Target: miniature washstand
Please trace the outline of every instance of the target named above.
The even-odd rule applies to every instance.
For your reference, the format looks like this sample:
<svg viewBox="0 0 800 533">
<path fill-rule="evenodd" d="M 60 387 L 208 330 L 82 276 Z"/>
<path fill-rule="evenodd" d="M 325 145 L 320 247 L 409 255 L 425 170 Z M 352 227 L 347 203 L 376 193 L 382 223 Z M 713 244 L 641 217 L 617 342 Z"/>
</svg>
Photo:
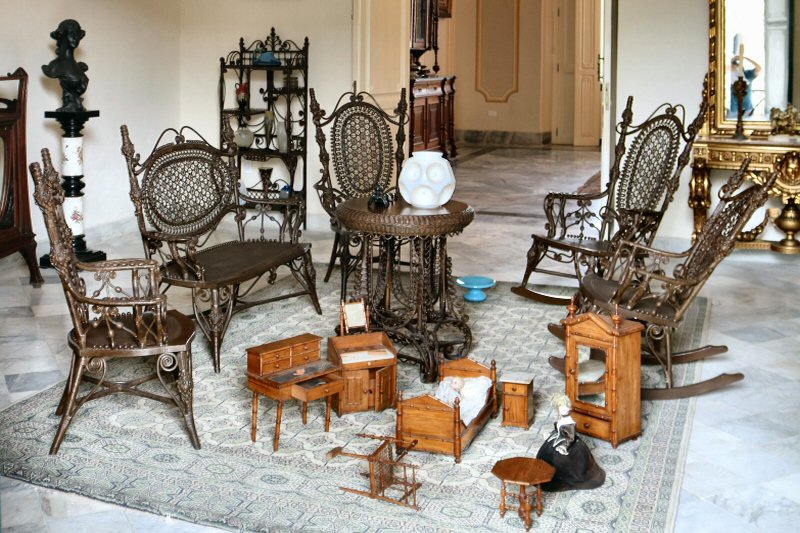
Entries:
<svg viewBox="0 0 800 533">
<path fill-rule="evenodd" d="M 344 384 L 342 391 L 333 397 L 333 405 L 338 415 L 371 410 L 378 412 L 396 405 L 397 363 L 397 351 L 385 332 L 369 332 L 369 309 L 363 299 L 351 302 L 341 302 L 340 329 L 342 335 L 328 338 L 328 358 L 333 364 L 341 365 Z M 351 334 L 355 330 L 362 330 L 361 334 Z"/>
</svg>

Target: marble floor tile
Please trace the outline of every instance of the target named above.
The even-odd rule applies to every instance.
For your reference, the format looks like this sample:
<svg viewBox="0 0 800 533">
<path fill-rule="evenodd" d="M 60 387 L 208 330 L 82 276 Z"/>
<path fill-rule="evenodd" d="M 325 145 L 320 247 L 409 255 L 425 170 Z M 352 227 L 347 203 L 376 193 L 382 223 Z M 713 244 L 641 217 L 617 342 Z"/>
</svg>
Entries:
<svg viewBox="0 0 800 533">
<path fill-rule="evenodd" d="M 60 370 L 55 370 L 36 372 L 32 372 L 17 374 L 5 374 L 5 384 L 9 393 L 17 393 L 31 391 L 38 391 L 48 387 L 66 378 L 66 375 Z"/>
</svg>

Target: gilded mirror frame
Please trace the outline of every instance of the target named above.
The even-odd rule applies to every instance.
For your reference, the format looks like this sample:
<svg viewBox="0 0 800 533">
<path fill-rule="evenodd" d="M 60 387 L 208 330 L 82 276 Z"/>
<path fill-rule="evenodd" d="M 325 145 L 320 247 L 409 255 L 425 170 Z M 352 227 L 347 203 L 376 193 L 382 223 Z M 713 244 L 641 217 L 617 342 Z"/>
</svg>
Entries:
<svg viewBox="0 0 800 533">
<path fill-rule="evenodd" d="M 707 94 L 708 108 L 708 126 L 710 135 L 732 135 L 736 128 L 736 119 L 726 117 L 725 110 L 725 96 L 726 92 L 725 81 L 726 66 L 724 53 L 726 40 L 725 23 L 725 0 L 709 0 L 709 81 Z M 772 129 L 771 121 L 767 120 L 745 120 L 744 125 L 745 129 L 756 135 L 769 135 Z"/>
</svg>

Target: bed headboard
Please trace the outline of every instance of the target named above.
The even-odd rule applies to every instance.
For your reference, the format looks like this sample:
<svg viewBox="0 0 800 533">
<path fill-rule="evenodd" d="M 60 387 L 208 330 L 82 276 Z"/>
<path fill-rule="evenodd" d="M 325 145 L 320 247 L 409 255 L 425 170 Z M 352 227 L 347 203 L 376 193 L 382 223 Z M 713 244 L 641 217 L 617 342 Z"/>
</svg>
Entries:
<svg viewBox="0 0 800 533">
<path fill-rule="evenodd" d="M 483 376 L 489 377 L 494 383 L 496 380 L 496 364 L 494 360 L 491 361 L 491 368 L 483 364 L 468 358 L 458 359 L 459 360 L 445 361 L 441 360 L 439 376 L 440 381 L 447 377 L 454 377 L 471 378 Z"/>
</svg>

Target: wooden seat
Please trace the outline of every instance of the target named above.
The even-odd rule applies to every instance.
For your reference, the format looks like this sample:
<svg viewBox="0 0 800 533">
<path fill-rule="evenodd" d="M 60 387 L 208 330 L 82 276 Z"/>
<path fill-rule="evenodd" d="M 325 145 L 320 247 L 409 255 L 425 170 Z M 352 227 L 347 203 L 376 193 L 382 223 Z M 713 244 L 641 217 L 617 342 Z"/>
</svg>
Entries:
<svg viewBox="0 0 800 533">
<path fill-rule="evenodd" d="M 315 286 L 315 273 L 310 252 L 311 244 L 298 243 L 304 203 L 298 202 L 296 208 L 283 207 L 281 216 L 274 216 L 275 200 L 262 192 L 241 193 L 236 164 L 236 147 L 230 125 L 226 124 L 223 130 L 224 146 L 220 149 L 213 148 L 194 130 L 188 127 L 164 130 L 151 153 L 142 163 L 130 139 L 127 126 L 122 126 L 122 151 L 127 163 L 132 197 L 146 255 L 160 264 L 162 283 L 191 289 L 195 319 L 211 345 L 215 372 L 219 372 L 222 341 L 233 314 L 251 306 L 308 294 L 316 312 L 321 314 Z M 270 285 L 275 282 L 278 268 L 284 265 L 288 267 L 301 289 L 295 292 L 251 301 L 246 299 L 263 276 Z M 236 230 L 235 239 L 212 245 L 208 241 L 226 219 L 231 219 L 230 227 Z M 162 143 L 170 133 L 175 135 L 174 142 Z M 275 228 L 274 234 L 269 235 L 270 226 Z"/>
<path fill-rule="evenodd" d="M 643 335 L 643 363 L 663 365 L 666 388 L 642 389 L 642 399 L 653 400 L 684 398 L 711 391 L 743 379 L 742 373 L 723 374 L 711 379 L 688 385 L 675 386 L 672 375 L 672 365 L 693 361 L 728 351 L 726 346 L 707 346 L 680 353 L 672 353 L 672 334 L 678 327 L 703 286 L 718 264 L 733 250 L 736 238 L 756 210 L 763 205 L 778 176 L 777 172 L 746 189 L 738 191 L 749 165 L 749 158 L 720 191 L 720 201 L 711 217 L 705 222 L 694 244 L 684 253 L 670 253 L 636 243 L 624 241 L 618 246 L 605 274 L 589 273 L 582 279 L 579 296 L 581 312 L 592 311 L 611 315 L 617 306 L 621 317 L 642 322 L 646 326 Z M 563 360 L 551 357 L 551 365 L 563 372 Z"/>
<path fill-rule="evenodd" d="M 602 273 L 618 242 L 625 240 L 650 245 L 666 210 L 678 187 L 681 173 L 689 160 L 695 137 L 704 122 L 707 105 L 704 100 L 696 117 L 684 131 L 684 107 L 664 104 L 658 108 L 640 125 L 632 125 L 633 98 L 629 97 L 617 129 L 618 139 L 615 150 L 615 159 L 605 189 L 599 193 L 570 193 L 552 192 L 545 197 L 546 234 L 532 234 L 533 242 L 527 254 L 527 263 L 521 284 L 510 289 L 516 294 L 545 303 L 567 305 L 569 298 L 543 294 L 527 287 L 533 272 L 581 280 L 584 271 Z M 574 272 L 566 273 L 540 264 L 545 260 L 564 265 L 572 265 Z"/>
<path fill-rule="evenodd" d="M 392 115 L 384 111 L 370 94 L 357 91 L 354 83 L 353 91 L 343 94 L 330 114 L 320 107 L 314 89 L 310 89 L 310 105 L 319 149 L 322 177 L 314 186 L 318 193 L 321 204 L 330 217 L 331 228 L 335 233 L 334 245 L 324 280 L 328 282 L 338 256 L 342 270 L 342 298 L 345 299 L 347 274 L 354 269 L 361 253 L 350 253 L 350 247 L 358 248 L 362 244 L 341 226 L 336 215 L 336 208 L 343 202 L 350 199 L 372 195 L 378 185 L 388 194 L 397 181 L 404 160 L 405 126 L 408 120 L 405 88 L 401 90 L 400 99 Z M 391 129 L 397 130 L 393 139 Z M 325 143 L 329 136 L 330 145 Z"/>
<path fill-rule="evenodd" d="M 148 259 L 121 259 L 85 264 L 77 261 L 73 248 L 73 237 L 64 217 L 63 207 L 64 197 L 58 174 L 53 167 L 49 153 L 46 149 L 42 151 L 43 167 L 35 162 L 30 167 L 35 185 L 34 199 L 42 211 L 51 245 L 50 259 L 61 280 L 74 328 L 68 333 L 68 344 L 73 353 L 71 368 L 56 414 L 62 417 L 49 453 L 57 453 L 68 428 L 78 409 L 86 402 L 118 392 L 128 393 L 176 405 L 184 418 L 193 447 L 200 448 L 193 417 L 193 385 L 191 359 L 191 344 L 196 333 L 192 320 L 175 310 L 167 310 L 167 297 L 159 292 L 160 273 L 156 262 Z M 108 362 L 113 359 L 126 359 L 134 357 L 155 357 L 155 372 L 123 381 L 107 378 Z M 157 378 L 167 391 L 167 395 L 156 394 L 138 387 Z M 94 384 L 88 392 L 79 397 L 79 390 L 83 381 Z"/>
</svg>

